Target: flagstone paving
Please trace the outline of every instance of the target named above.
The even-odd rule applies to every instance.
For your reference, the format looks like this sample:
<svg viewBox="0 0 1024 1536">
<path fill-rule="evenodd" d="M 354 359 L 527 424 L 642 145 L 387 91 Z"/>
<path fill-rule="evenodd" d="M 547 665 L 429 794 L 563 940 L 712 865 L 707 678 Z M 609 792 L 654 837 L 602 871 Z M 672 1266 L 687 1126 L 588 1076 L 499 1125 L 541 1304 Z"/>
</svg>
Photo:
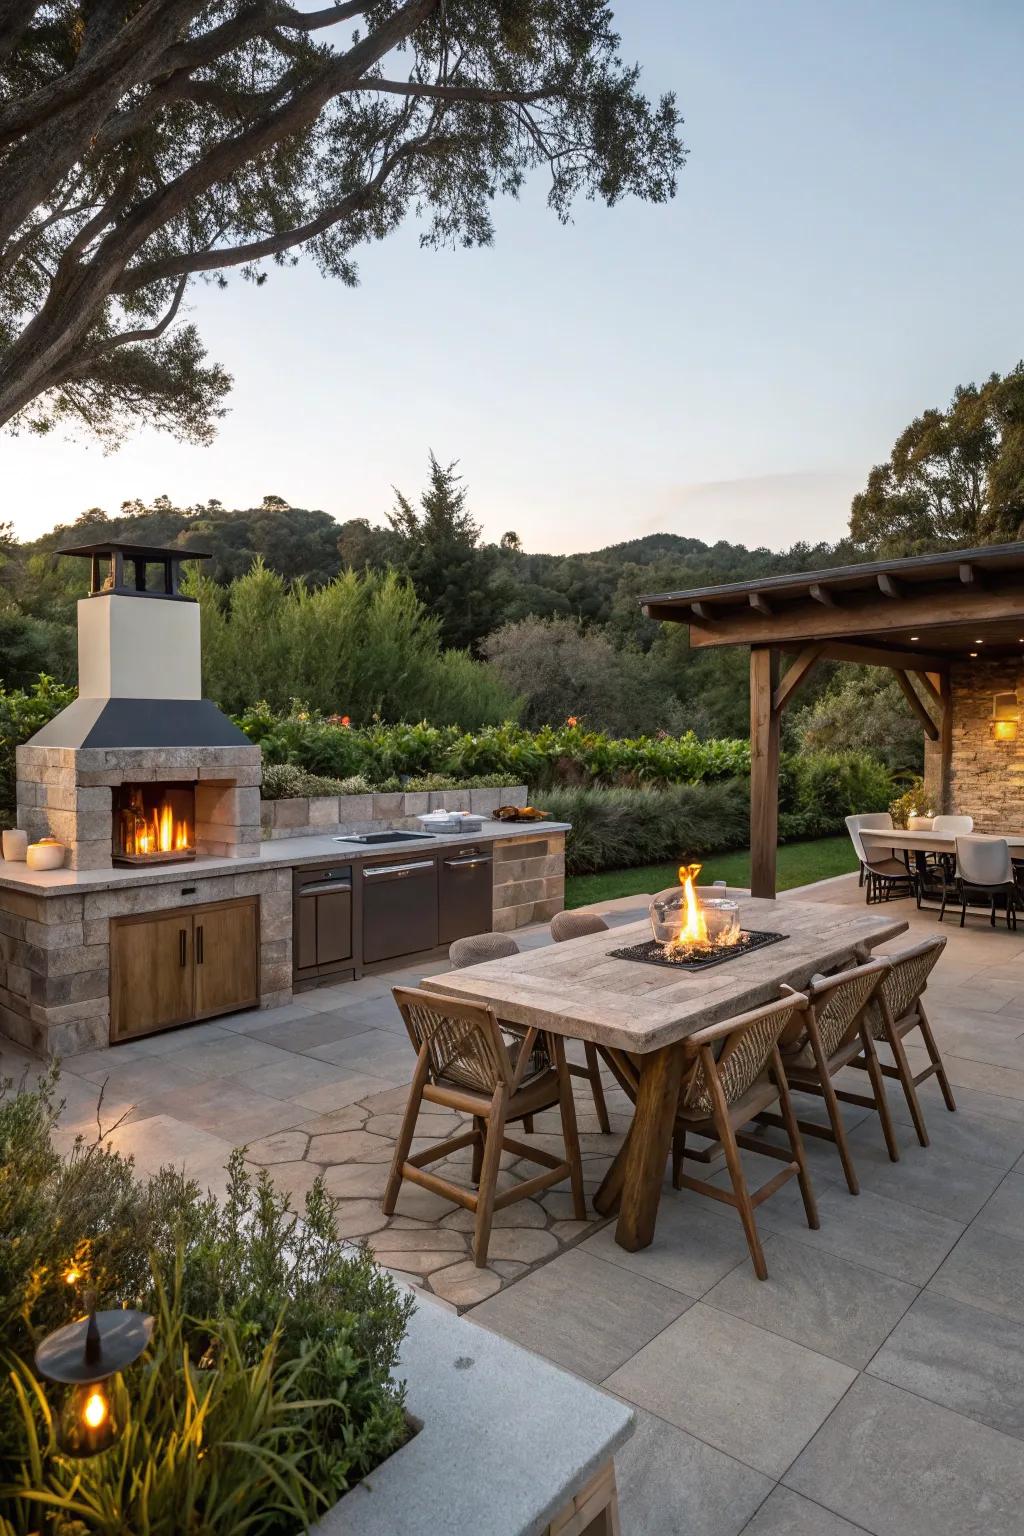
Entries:
<svg viewBox="0 0 1024 1536">
<path fill-rule="evenodd" d="M 919 1147 L 898 1084 L 887 1084 L 902 1156 L 890 1164 L 873 1115 L 850 1108 L 847 1120 L 863 1193 L 849 1196 L 832 1147 L 815 1139 L 807 1144 L 822 1226 L 812 1233 L 790 1185 L 758 1209 L 770 1279 L 755 1280 L 734 1212 L 689 1192 L 665 1189 L 655 1242 L 638 1254 L 624 1253 L 600 1218 L 574 1221 L 569 1193 L 560 1189 L 497 1212 L 487 1268 L 478 1271 L 469 1254 L 470 1214 L 424 1190 L 404 1186 L 394 1218 L 380 1214 L 380 1197 L 406 1096 L 413 1058 L 389 989 L 446 968 L 440 963 L 302 995 L 284 1009 L 235 1017 L 68 1060 L 62 1137 L 96 1133 L 97 1099 L 105 1082 L 99 1118 L 144 1173 L 173 1161 L 217 1191 L 233 1144 L 300 1202 L 319 1172 L 338 1199 L 341 1230 L 370 1244 L 386 1267 L 494 1329 L 628 1400 L 637 1408 L 637 1433 L 618 1458 L 623 1536 L 968 1536 L 1020 1536 L 1024 1488 L 1024 1304 L 1024 939 L 973 917 L 964 931 L 903 901 L 895 908 L 911 928 L 891 949 L 942 930 L 949 943 L 928 987 L 927 1002 L 959 1106 L 951 1116 L 931 1081 L 921 1091 L 932 1145 Z M 575 1082 L 587 1191 L 592 1194 L 629 1123 L 629 1105 L 609 1080 L 613 1135 L 600 1135 L 586 1083 Z M 853 878 L 802 889 L 798 899 L 857 904 L 864 900 Z M 15 1075 L 39 1066 L 0 1038 L 0 1072 Z M 431 1135 L 454 1132 L 461 1117 L 425 1105 Z M 613 921 L 629 921 L 645 909 L 643 897 L 614 904 Z M 536 1120 L 541 1144 L 559 1145 L 557 1116 Z M 527 947 L 548 941 L 540 928 L 517 935 Z M 506 1156 L 502 1184 L 517 1178 L 516 1159 Z M 452 1159 L 451 1173 L 466 1176 L 467 1151 Z"/>
</svg>

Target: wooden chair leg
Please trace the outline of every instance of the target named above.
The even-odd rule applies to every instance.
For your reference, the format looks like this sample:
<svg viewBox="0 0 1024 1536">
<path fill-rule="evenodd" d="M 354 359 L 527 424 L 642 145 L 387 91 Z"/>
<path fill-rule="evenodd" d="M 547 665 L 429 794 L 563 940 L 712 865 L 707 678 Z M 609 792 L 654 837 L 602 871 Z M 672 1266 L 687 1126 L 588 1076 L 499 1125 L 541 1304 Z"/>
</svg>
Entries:
<svg viewBox="0 0 1024 1536">
<path fill-rule="evenodd" d="M 956 1104 L 941 1056 L 935 1041 L 930 1023 L 919 998 L 917 1005 L 920 1022 L 920 1029 L 927 1053 L 936 1070 L 936 1075 L 947 1109 L 951 1112 L 955 1112 Z"/>
<path fill-rule="evenodd" d="M 472 1159 L 471 1182 L 478 1187 L 480 1179 L 484 1145 L 486 1134 L 486 1123 L 481 1117 L 474 1117 L 474 1131 L 476 1138 L 473 1144 L 472 1153 Z"/>
<path fill-rule="evenodd" d="M 586 1220 L 586 1210 L 580 1150 L 571 1077 L 566 1063 L 564 1040 L 560 1037 L 553 1037 L 553 1051 L 559 1082 L 559 1100 L 564 1143 L 570 1170 L 570 1181 L 575 1219 Z"/>
<path fill-rule="evenodd" d="M 798 1176 L 807 1222 L 810 1229 L 817 1230 L 820 1225 L 815 1198 L 798 1123 L 793 1109 L 789 1087 L 779 1049 L 777 1045 L 773 1048 L 772 1067 L 776 1085 L 779 1091 L 779 1104 L 794 1160 L 798 1166 Z"/>
<path fill-rule="evenodd" d="M 534 1119 L 533 1115 L 528 1115 L 523 1117 L 522 1124 L 525 1134 L 534 1134 Z"/>
<path fill-rule="evenodd" d="M 725 1156 L 736 1204 L 744 1230 L 755 1273 L 760 1280 L 767 1280 L 767 1268 L 756 1224 L 753 1205 L 746 1182 L 739 1149 L 729 1115 L 728 1107 L 709 1046 L 701 1045 L 700 1052 L 706 1081 L 710 1092 L 715 1130 Z"/>
<path fill-rule="evenodd" d="M 385 1215 L 393 1216 L 403 1177 L 403 1168 L 410 1151 L 428 1072 L 429 1056 L 427 1047 L 423 1046 L 420 1051 L 416 1070 L 410 1088 L 409 1097 L 401 1127 L 381 1208 Z"/>
<path fill-rule="evenodd" d="M 883 1135 L 890 1160 L 896 1162 L 900 1160 L 899 1147 L 888 1103 L 884 1078 L 881 1069 L 874 1040 L 866 1023 L 861 1027 L 861 1035 L 864 1047 L 865 1060 L 876 1108 L 882 1128 Z"/>
<path fill-rule="evenodd" d="M 929 1146 L 929 1139 L 912 1074 L 902 1041 L 896 1029 L 887 1029 L 887 1039 L 893 1054 L 896 1067 L 919 1142 L 922 1147 Z"/>
<path fill-rule="evenodd" d="M 604 1095 L 597 1049 L 593 1042 L 584 1042 L 586 1064 L 592 1090 L 595 1108 L 601 1133 L 610 1134 L 610 1123 Z"/>
<path fill-rule="evenodd" d="M 506 1088 L 502 1085 L 495 1090 L 487 1119 L 487 1129 L 478 1190 L 473 1245 L 473 1259 L 478 1268 L 486 1264 L 496 1191 L 496 1186 L 502 1151 L 508 1095 Z"/>
<path fill-rule="evenodd" d="M 839 1157 L 851 1196 L 859 1194 L 859 1182 L 849 1145 L 842 1113 L 815 1028 L 811 1040 L 822 1094 L 829 1117 Z"/>
<path fill-rule="evenodd" d="M 673 1134 L 672 1157 L 672 1187 L 677 1190 L 682 1189 L 681 1177 L 684 1164 L 686 1137 L 686 1129 L 677 1124 Z"/>
</svg>

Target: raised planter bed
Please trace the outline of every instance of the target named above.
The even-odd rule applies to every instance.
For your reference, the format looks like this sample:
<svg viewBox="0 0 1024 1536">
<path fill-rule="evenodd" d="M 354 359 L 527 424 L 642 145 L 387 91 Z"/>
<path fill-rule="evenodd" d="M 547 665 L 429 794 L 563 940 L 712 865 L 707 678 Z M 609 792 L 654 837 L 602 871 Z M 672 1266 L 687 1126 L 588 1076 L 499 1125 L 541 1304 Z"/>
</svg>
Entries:
<svg viewBox="0 0 1024 1536">
<path fill-rule="evenodd" d="M 529 796 L 525 786 L 422 792 L 378 792 L 356 795 L 281 798 L 276 800 L 262 800 L 260 805 L 263 840 L 304 836 L 326 836 L 344 832 L 363 832 L 387 825 L 418 827 L 414 817 L 436 809 L 468 809 L 488 818 L 500 804 L 525 804 Z"/>
<path fill-rule="evenodd" d="M 421 1298 L 410 1322 L 397 1372 L 408 1381 L 408 1413 L 423 1427 L 365 1481 L 349 1492 L 312 1528 L 314 1536 L 445 1536 L 542 1536 L 548 1532 L 577 1536 L 617 1531 L 613 1515 L 604 1516 L 615 1489 L 609 1470 L 615 1452 L 633 1432 L 634 1412 L 623 1403 L 428 1298 Z"/>
</svg>

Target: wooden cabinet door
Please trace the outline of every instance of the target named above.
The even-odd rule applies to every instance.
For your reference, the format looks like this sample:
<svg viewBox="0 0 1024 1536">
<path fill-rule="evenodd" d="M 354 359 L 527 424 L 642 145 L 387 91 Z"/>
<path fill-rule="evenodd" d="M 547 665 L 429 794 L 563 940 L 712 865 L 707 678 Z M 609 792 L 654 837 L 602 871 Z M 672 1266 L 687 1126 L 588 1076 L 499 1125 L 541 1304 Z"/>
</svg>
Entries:
<svg viewBox="0 0 1024 1536">
<path fill-rule="evenodd" d="M 258 899 L 244 898 L 206 907 L 194 912 L 195 991 L 195 1017 L 199 1018 L 253 1005 L 258 1001 Z"/>
<path fill-rule="evenodd" d="M 111 924 L 111 1039 L 115 1041 L 188 1021 L 193 1017 L 193 914 L 187 911 L 160 916 L 114 920 Z"/>
</svg>

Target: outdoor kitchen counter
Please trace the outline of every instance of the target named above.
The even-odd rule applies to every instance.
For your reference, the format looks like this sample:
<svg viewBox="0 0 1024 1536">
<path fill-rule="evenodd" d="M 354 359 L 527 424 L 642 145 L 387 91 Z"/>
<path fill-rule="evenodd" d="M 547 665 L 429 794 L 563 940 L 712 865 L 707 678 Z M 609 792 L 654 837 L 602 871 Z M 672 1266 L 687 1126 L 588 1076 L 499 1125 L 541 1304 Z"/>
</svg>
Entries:
<svg viewBox="0 0 1024 1536">
<path fill-rule="evenodd" d="M 432 835 L 430 841 L 401 842 L 364 845 L 337 841 L 335 836 L 315 837 L 303 836 L 263 843 L 257 857 L 199 857 L 174 863 L 140 867 L 120 867 L 108 869 L 33 871 L 24 864 L 0 860 L 0 889 L 56 897 L 171 884 L 219 875 L 235 875 L 250 871 L 293 868 L 330 862 L 360 862 L 375 857 L 433 853 L 478 842 L 531 841 L 553 835 L 564 836 L 570 825 L 551 821 L 510 824 L 486 819 L 480 831 Z"/>
</svg>

